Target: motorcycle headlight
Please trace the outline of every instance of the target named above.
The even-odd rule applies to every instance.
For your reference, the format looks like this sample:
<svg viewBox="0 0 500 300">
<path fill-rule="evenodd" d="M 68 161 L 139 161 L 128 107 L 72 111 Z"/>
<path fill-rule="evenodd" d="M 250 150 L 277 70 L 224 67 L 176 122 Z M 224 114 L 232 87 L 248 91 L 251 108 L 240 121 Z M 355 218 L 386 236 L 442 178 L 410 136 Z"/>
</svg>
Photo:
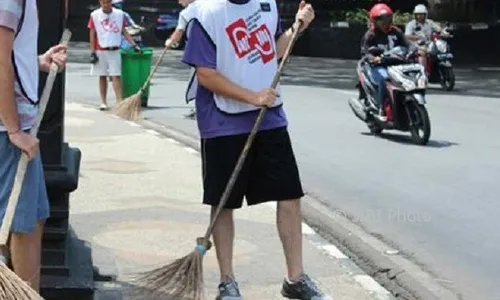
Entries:
<svg viewBox="0 0 500 300">
<path fill-rule="evenodd" d="M 437 49 L 438 49 L 438 51 L 442 53 L 446 53 L 448 49 L 447 48 L 447 43 L 445 41 L 441 40 L 437 40 L 435 44 Z"/>
</svg>

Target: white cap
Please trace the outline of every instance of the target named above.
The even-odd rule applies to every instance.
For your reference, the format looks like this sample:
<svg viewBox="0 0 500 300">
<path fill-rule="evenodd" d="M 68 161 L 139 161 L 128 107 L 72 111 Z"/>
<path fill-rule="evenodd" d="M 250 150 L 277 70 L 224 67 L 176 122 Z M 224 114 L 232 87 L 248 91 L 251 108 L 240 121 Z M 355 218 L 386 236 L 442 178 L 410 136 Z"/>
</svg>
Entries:
<svg viewBox="0 0 500 300">
<path fill-rule="evenodd" d="M 116 4 L 121 3 L 124 1 L 122 0 L 112 0 L 112 4 Z"/>
</svg>

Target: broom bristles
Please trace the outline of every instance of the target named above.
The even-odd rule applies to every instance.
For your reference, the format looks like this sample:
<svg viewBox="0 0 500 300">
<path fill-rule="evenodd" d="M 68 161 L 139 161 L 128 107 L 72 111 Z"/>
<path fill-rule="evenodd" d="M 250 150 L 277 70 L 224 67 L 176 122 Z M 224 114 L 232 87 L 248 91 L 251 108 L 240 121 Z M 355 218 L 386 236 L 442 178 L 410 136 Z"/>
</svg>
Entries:
<svg viewBox="0 0 500 300">
<path fill-rule="evenodd" d="M 134 121 L 138 120 L 140 116 L 141 112 L 142 98 L 142 91 L 139 92 L 125 99 L 117 105 L 114 111 L 116 115 L 127 120 Z"/>
<path fill-rule="evenodd" d="M 5 300 L 44 300 L 36 291 L 32 289 L 30 285 L 17 276 L 14 272 L 7 267 L 4 263 L 0 263 L 0 299 Z"/>
<path fill-rule="evenodd" d="M 132 298 L 137 300 L 141 299 L 184 300 L 203 300 L 203 268 L 202 264 L 203 256 L 196 250 L 181 258 L 174 261 L 170 264 L 139 275 L 134 281 L 135 285 L 131 294 Z"/>
</svg>

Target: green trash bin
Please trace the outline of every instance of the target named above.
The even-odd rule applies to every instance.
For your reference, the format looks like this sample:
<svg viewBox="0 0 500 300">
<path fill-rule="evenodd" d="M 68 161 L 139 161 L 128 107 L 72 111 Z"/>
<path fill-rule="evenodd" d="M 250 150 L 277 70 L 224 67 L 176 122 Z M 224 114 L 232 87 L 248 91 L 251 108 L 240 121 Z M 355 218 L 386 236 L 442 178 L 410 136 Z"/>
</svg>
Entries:
<svg viewBox="0 0 500 300">
<path fill-rule="evenodd" d="M 136 53 L 133 49 L 129 50 L 121 49 L 122 67 L 121 80 L 122 82 L 122 90 L 124 99 L 133 95 L 140 91 L 140 90 L 146 81 L 151 71 L 153 52 L 153 48 L 143 48 L 141 53 Z M 142 95 L 142 106 L 147 108 L 150 88 L 148 84 Z"/>
</svg>

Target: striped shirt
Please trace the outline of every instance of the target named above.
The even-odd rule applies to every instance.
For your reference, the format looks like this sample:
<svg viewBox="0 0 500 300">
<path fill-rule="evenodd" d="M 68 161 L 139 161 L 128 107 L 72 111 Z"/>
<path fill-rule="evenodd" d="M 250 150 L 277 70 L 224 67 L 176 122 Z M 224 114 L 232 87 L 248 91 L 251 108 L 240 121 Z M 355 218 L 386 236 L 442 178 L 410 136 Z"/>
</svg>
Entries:
<svg viewBox="0 0 500 300">
<path fill-rule="evenodd" d="M 38 75 L 39 69 L 37 54 L 37 45 L 38 25 L 36 4 L 36 0 L 26 0 L 26 10 L 24 20 L 22 27 L 22 37 L 19 35 L 13 45 L 13 49 L 16 54 L 16 62 L 14 66 L 22 80 L 22 84 L 15 79 L 14 93 L 17 104 L 17 109 L 21 124 L 22 129 L 28 129 L 32 127 L 35 121 L 38 110 L 38 107 L 30 101 L 38 101 L 37 88 L 38 90 Z M 23 13 L 23 0 L 0 0 L 0 26 L 5 27 L 17 32 Z M 0 131 L 6 131 L 6 130 L 0 119 Z M 0 91 L 0 95 L 5 94 L 5 91 Z M 36 55 L 36 57 L 30 57 Z"/>
</svg>

